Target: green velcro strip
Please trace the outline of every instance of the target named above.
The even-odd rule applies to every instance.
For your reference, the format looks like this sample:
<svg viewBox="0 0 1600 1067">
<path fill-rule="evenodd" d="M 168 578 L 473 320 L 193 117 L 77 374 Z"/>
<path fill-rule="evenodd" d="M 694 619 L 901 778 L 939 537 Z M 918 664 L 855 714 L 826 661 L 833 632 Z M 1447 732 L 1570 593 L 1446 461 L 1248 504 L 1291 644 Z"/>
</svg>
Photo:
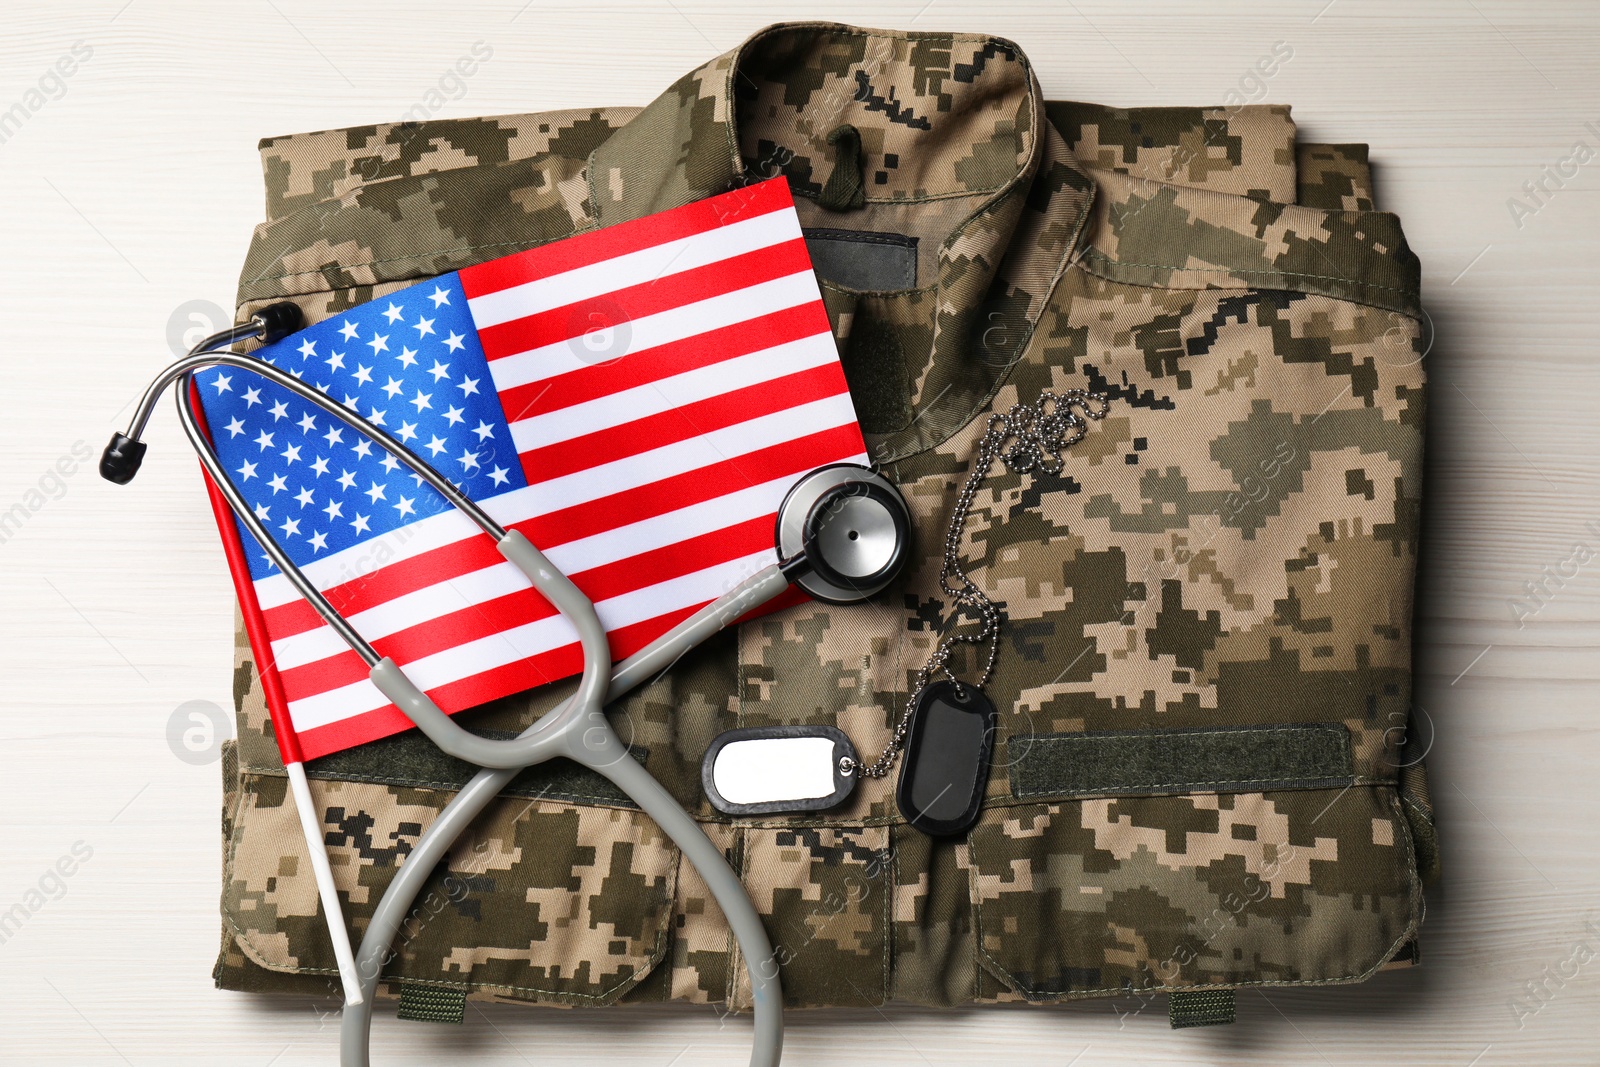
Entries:
<svg viewBox="0 0 1600 1067">
<path fill-rule="evenodd" d="M 1177 990 L 1169 995 L 1169 1020 L 1172 1029 L 1229 1024 L 1235 1021 L 1236 998 L 1234 989 Z"/>
<path fill-rule="evenodd" d="M 1342 723 L 1301 723 L 1293 724 L 1159 730 L 1103 731 L 1008 738 L 1007 749 L 1012 794 L 1017 798 L 1082 795 L 1228 792 L 1337 787 L 1352 783 L 1353 769 L 1348 729 Z"/>
<path fill-rule="evenodd" d="M 401 981 L 398 1013 L 396 1017 L 406 1020 L 461 1024 L 464 1018 L 466 991 L 464 987 L 442 988 Z"/>
<path fill-rule="evenodd" d="M 367 782 L 391 786 L 457 790 L 463 787 L 481 768 L 443 752 L 418 730 L 412 730 L 306 762 L 305 767 L 308 778 Z M 603 776 L 576 763 L 559 758 L 523 770 L 501 791 L 502 795 L 567 803 L 595 803 L 621 807 L 636 807 L 636 803 Z M 493 740 L 510 740 L 518 735 L 511 731 L 475 728 L 474 733 Z M 644 763 L 649 751 L 636 745 L 628 750 L 637 762 Z"/>
</svg>

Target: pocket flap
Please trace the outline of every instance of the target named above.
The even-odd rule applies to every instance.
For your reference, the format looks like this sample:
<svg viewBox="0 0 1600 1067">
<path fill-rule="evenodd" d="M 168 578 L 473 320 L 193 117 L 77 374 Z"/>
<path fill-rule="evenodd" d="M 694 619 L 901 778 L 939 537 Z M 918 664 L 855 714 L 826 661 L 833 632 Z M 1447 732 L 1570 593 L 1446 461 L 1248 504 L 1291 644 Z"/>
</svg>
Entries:
<svg viewBox="0 0 1600 1067">
<path fill-rule="evenodd" d="M 463 985 L 470 990 L 571 1003 L 609 1004 L 639 982 L 663 959 L 669 939 L 679 851 L 649 818 L 637 810 L 502 798 L 462 836 L 416 899 L 383 976 Z M 306 974 L 338 973 L 309 871 L 307 850 L 284 778 L 272 775 L 246 775 L 227 855 L 223 904 L 224 920 L 244 955 L 269 970 Z M 312 782 L 338 890 L 357 939 L 403 859 L 449 797 L 441 791 L 349 781 Z"/>
</svg>

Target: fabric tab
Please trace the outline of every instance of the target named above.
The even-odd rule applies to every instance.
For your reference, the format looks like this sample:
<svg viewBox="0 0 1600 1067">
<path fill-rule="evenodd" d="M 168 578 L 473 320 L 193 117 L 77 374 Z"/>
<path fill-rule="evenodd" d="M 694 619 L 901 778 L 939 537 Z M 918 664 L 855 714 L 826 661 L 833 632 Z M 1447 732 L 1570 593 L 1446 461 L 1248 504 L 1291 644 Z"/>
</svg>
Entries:
<svg viewBox="0 0 1600 1067">
<path fill-rule="evenodd" d="M 1340 723 L 1287 724 L 1164 730 L 1107 731 L 1009 738 L 1007 742 L 1013 796 L 1021 798 L 1045 795 L 1240 792 L 1344 786 L 1352 781 L 1352 762 L 1348 730 Z"/>
</svg>

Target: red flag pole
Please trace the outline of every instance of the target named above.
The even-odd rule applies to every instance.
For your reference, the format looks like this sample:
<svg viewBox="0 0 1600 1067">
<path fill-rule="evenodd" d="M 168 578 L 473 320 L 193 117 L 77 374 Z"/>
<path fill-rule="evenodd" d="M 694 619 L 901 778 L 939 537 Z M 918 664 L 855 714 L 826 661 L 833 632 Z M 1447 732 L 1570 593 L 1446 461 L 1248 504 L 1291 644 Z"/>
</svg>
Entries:
<svg viewBox="0 0 1600 1067">
<path fill-rule="evenodd" d="M 336 959 L 347 1005 L 362 1005 L 361 983 L 347 926 L 334 880 L 318 813 L 307 779 L 297 734 L 289 717 L 281 680 L 270 659 L 271 646 L 258 605 L 241 602 L 241 612 L 248 638 L 257 658 L 257 672 L 262 682 L 265 700 L 297 810 Z M 228 564 L 237 590 L 242 594 L 254 586 L 230 506 L 202 466 L 202 473 L 218 524 Z M 190 382 L 190 400 L 198 426 L 210 438 L 209 429 L 199 400 L 198 383 Z"/>
</svg>

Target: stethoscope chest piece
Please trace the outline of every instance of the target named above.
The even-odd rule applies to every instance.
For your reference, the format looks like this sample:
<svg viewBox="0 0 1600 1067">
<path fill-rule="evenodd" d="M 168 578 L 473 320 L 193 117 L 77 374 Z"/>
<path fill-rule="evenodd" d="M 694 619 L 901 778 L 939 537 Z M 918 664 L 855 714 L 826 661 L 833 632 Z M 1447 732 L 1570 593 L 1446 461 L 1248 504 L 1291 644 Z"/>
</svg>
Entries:
<svg viewBox="0 0 1600 1067">
<path fill-rule="evenodd" d="M 784 560 L 803 558 L 807 566 L 793 580 L 811 597 L 829 603 L 855 603 L 879 593 L 895 579 L 907 557 L 910 532 L 910 513 L 903 496 L 889 479 L 868 468 L 852 464 L 835 464 L 812 471 L 793 486 L 778 509 L 776 547 Z"/>
</svg>

